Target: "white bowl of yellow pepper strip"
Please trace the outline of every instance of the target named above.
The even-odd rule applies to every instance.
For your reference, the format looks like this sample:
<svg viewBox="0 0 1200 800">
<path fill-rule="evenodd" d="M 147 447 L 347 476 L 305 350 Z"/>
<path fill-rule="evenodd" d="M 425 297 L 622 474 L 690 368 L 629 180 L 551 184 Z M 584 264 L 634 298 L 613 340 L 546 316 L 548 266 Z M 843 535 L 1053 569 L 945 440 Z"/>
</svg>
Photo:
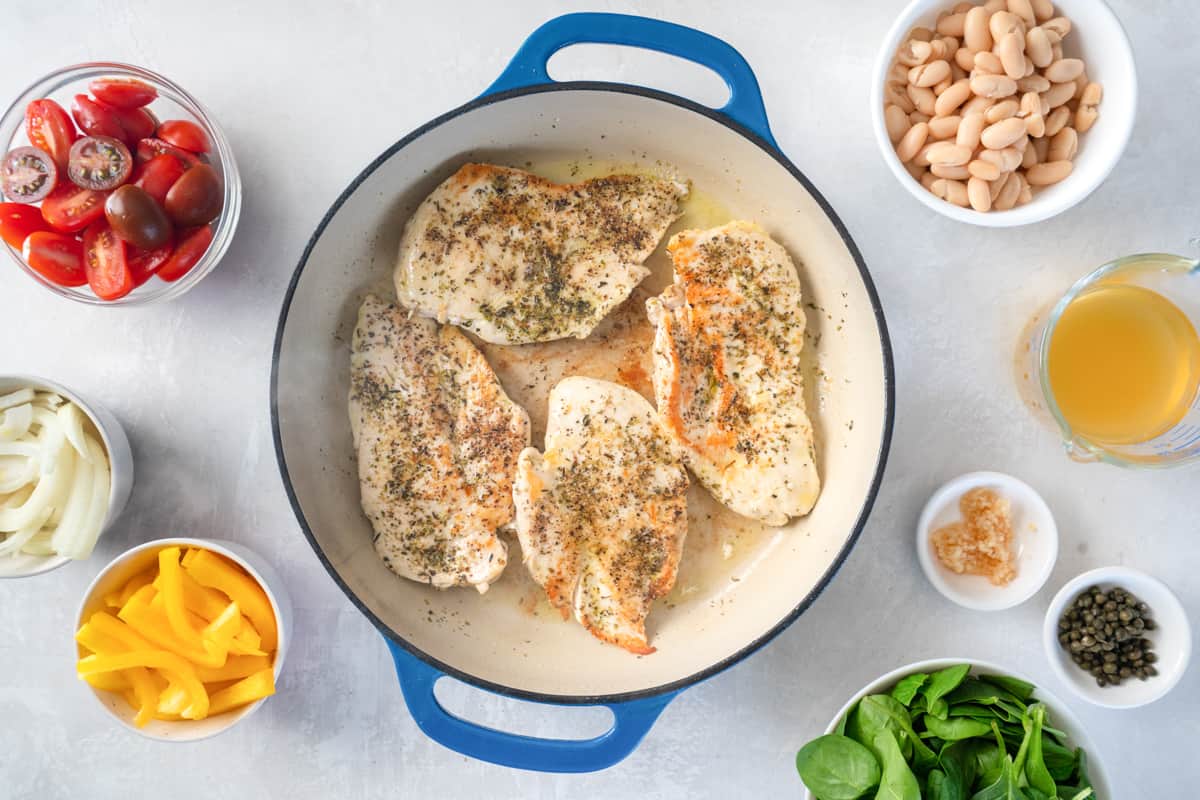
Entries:
<svg viewBox="0 0 1200 800">
<path fill-rule="evenodd" d="M 75 632 L 78 653 L 77 672 L 104 709 L 121 724 L 149 738 L 167 741 L 193 741 L 214 736 L 246 718 L 274 693 L 290 639 L 292 608 L 282 581 L 262 557 L 233 542 L 184 538 L 151 541 L 127 551 L 108 565 L 91 584 L 80 607 Z"/>
</svg>

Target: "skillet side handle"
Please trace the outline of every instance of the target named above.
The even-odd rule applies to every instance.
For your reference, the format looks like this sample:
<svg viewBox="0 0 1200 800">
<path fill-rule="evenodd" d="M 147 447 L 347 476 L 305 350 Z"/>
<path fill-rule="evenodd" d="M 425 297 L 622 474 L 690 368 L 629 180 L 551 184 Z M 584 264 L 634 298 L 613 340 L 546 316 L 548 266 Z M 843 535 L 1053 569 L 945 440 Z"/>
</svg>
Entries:
<svg viewBox="0 0 1200 800">
<path fill-rule="evenodd" d="M 618 763 L 635 749 L 676 693 L 670 693 L 636 701 L 607 705 L 614 717 L 613 728 L 598 737 L 582 740 L 545 739 L 509 733 L 481 726 L 450 714 L 435 698 L 434 687 L 443 674 L 388 639 L 404 698 L 414 720 L 425 735 L 451 750 L 473 758 L 509 767 L 543 772 L 578 773 L 598 771 Z"/>
<path fill-rule="evenodd" d="M 710 69 L 721 77 L 730 91 L 730 100 L 719 111 L 778 149 L 770 128 L 758 82 L 750 66 L 739 52 L 725 41 L 695 29 L 677 24 L 638 16 L 608 13 L 581 12 L 563 15 L 545 22 L 527 38 L 503 72 L 482 96 L 516 88 L 552 83 L 546 68 L 548 61 L 558 50 L 571 45 L 585 43 L 633 46 L 679 57 Z"/>
</svg>

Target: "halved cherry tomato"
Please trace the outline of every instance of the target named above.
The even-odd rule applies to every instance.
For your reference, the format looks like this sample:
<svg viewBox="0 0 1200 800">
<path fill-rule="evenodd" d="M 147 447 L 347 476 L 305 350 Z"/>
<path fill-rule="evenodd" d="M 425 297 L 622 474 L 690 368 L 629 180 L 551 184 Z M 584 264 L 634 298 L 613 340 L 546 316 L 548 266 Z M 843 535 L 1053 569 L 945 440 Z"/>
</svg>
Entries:
<svg viewBox="0 0 1200 800">
<path fill-rule="evenodd" d="M 26 109 L 25 120 L 26 134 L 32 145 L 50 154 L 56 165 L 62 171 L 66 171 L 70 148 L 78 135 L 71 118 L 58 103 L 50 99 L 40 99 L 30 102 Z"/>
<path fill-rule="evenodd" d="M 186 170 L 204 162 L 196 155 L 159 139 L 151 137 L 140 140 L 137 144 L 136 151 L 137 160 L 139 163 L 148 161 L 158 155 L 166 154 L 175 157 Z"/>
<path fill-rule="evenodd" d="M 127 181 L 133 170 L 132 157 L 126 145 L 118 139 L 108 137 L 88 136 L 76 141 L 71 148 L 68 169 L 68 178 L 77 185 L 87 189 L 98 190 L 114 189 Z"/>
<path fill-rule="evenodd" d="M 69 181 L 64 181 L 42 203 L 41 212 L 44 219 L 55 229 L 61 232 L 72 233 L 82 230 L 98 219 L 103 217 L 105 201 L 109 192 L 103 191 L 95 191 L 79 187 Z"/>
<path fill-rule="evenodd" d="M 72 106 L 72 116 L 79 127 L 86 135 L 108 137 L 118 139 L 124 138 L 125 132 L 114 109 L 97 102 L 84 94 L 76 94 Z"/>
<path fill-rule="evenodd" d="M 126 245 L 111 229 L 106 221 L 102 219 L 93 223 L 86 229 L 83 239 L 84 265 L 88 284 L 100 299 L 113 300 L 124 296 L 135 288 L 135 282 L 128 263 Z"/>
<path fill-rule="evenodd" d="M 23 242 L 22 253 L 25 262 L 45 278 L 58 285 L 72 287 L 87 284 L 83 255 L 83 244 L 75 237 L 47 231 L 34 231 Z"/>
<path fill-rule="evenodd" d="M 114 113 L 125 134 L 122 138 L 124 142 L 132 147 L 136 147 L 137 142 L 144 138 L 153 137 L 159 123 L 156 116 L 147 108 L 139 108 L 129 109 L 113 108 Z"/>
<path fill-rule="evenodd" d="M 36 147 L 19 147 L 7 153 L 0 164 L 0 189 L 10 200 L 28 203 L 35 203 L 46 197 L 57 186 L 59 171 L 54 161 L 48 153 Z"/>
<path fill-rule="evenodd" d="M 163 265 L 158 270 L 156 274 L 162 280 L 172 282 L 182 277 L 198 263 L 212 242 L 213 238 L 213 232 L 210 226 L 204 226 L 187 231 L 183 231 L 177 238 L 175 250 Z"/>
<path fill-rule="evenodd" d="M 165 204 L 166 195 L 173 184 L 184 174 L 185 168 L 178 158 L 165 152 L 139 164 L 135 169 L 131 182 L 144 190 L 154 198 L 160 205 Z"/>
<path fill-rule="evenodd" d="M 21 249 L 27 237 L 34 232 L 49 231 L 50 227 L 42 217 L 40 209 L 35 206 L 21 203 L 0 203 L 0 237 L 14 248 Z"/>
<path fill-rule="evenodd" d="M 89 84 L 89 89 L 96 98 L 110 107 L 125 109 L 139 108 L 147 105 L 158 97 L 157 90 L 152 86 L 136 78 L 122 77 L 105 77 L 92 80 Z"/>
<path fill-rule="evenodd" d="M 135 285 L 140 286 L 150 279 L 156 272 L 172 255 L 174 248 L 173 242 L 169 241 L 165 245 L 149 250 L 139 249 L 131 246 L 127 248 L 127 263 Z"/>
<path fill-rule="evenodd" d="M 196 123 L 186 120 L 169 120 L 160 124 L 157 130 L 157 137 L 173 145 L 195 153 L 206 153 L 210 151 L 211 145 L 206 132 Z"/>
</svg>

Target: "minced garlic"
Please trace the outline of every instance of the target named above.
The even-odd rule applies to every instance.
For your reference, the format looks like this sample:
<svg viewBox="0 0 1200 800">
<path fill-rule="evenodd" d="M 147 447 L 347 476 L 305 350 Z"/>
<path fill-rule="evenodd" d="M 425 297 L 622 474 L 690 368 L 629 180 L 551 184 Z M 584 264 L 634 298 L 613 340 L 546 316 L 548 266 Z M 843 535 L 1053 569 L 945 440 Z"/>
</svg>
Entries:
<svg viewBox="0 0 1200 800">
<path fill-rule="evenodd" d="M 989 488 L 976 488 L 966 493 L 960 498 L 959 507 L 964 519 L 941 527 L 932 533 L 931 540 L 937 558 L 948 569 L 958 574 L 980 575 L 988 578 L 994 585 L 1005 586 L 1016 577 L 1016 560 L 1012 544 L 1012 530 L 1009 500 Z"/>
</svg>

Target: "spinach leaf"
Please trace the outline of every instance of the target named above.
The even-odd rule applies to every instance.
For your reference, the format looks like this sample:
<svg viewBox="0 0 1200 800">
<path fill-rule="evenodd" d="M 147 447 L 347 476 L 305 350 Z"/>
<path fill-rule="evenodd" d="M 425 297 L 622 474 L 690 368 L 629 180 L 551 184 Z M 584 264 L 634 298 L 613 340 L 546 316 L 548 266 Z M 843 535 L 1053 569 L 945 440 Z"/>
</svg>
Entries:
<svg viewBox="0 0 1200 800">
<path fill-rule="evenodd" d="M 979 679 L 1004 689 L 1022 701 L 1028 703 L 1035 689 L 1033 684 L 1013 677 L 992 675 L 979 675 Z"/>
<path fill-rule="evenodd" d="M 1026 704 L 1005 689 L 982 681 L 970 676 L 945 697 L 952 706 L 962 703 L 973 703 L 991 706 L 1004 703 L 1004 707 L 1019 718 L 1024 712 Z"/>
<path fill-rule="evenodd" d="M 946 741 L 956 741 L 984 736 L 991 732 L 990 724 L 973 719 L 962 717 L 952 717 L 944 721 L 934 717 L 927 716 L 924 720 L 926 731 L 930 734 Z"/>
<path fill-rule="evenodd" d="M 930 772 L 928 780 L 928 789 L 933 800 L 967 800 L 970 787 L 974 779 L 974 761 L 968 752 L 966 743 L 960 742 L 944 746 L 939 754 L 939 769 Z M 942 775 L 935 779 L 934 775 Z"/>
<path fill-rule="evenodd" d="M 796 767 L 804 783 L 812 793 L 823 800 L 857 800 L 879 784 L 881 776 L 881 768 L 872 751 L 858 742 L 842 735 L 825 735 L 813 740 L 800 749 L 796 757 Z"/>
<path fill-rule="evenodd" d="M 948 717 L 966 717 L 986 720 L 987 721 L 998 717 L 1004 719 L 1008 713 L 994 706 L 989 706 L 973 703 L 961 703 L 949 707 Z"/>
<path fill-rule="evenodd" d="M 875 796 L 875 800 L 922 800 L 919 784 L 903 755 L 894 734 L 888 730 L 881 730 L 876 735 L 873 743 L 875 751 L 882 756 L 883 769 L 879 789 Z"/>
<path fill-rule="evenodd" d="M 929 680 L 929 675 L 925 673 L 916 673 L 906 677 L 898 682 L 891 692 L 891 696 L 906 706 L 911 707 L 912 703 L 918 692 L 925 684 Z"/>
<path fill-rule="evenodd" d="M 906 759 L 912 757 L 915 768 L 923 772 L 931 768 L 936 762 L 936 755 L 915 733 L 908 710 L 898 701 L 889 695 L 869 695 L 861 700 L 847 724 L 847 734 L 860 743 L 872 747 L 876 736 L 881 731 L 892 732 Z M 882 757 L 877 751 L 877 756 Z"/>
<path fill-rule="evenodd" d="M 943 697 L 956 689 L 963 682 L 970 670 L 970 664 L 959 664 L 936 672 L 931 675 L 928 682 L 922 687 L 921 692 L 926 702 L 926 708 L 930 714 L 943 718 L 945 714 L 938 714 L 937 704 Z"/>
<path fill-rule="evenodd" d="M 969 800 L 1029 800 L 1028 796 L 1020 788 L 1012 757 L 1005 754 L 999 777 L 992 783 L 981 789 L 972 796 Z"/>
<path fill-rule="evenodd" d="M 926 800 L 962 800 L 963 797 L 947 777 L 946 773 L 939 769 L 934 769 L 929 774 L 926 781 L 926 790 L 923 796 Z"/>
<path fill-rule="evenodd" d="M 1006 756 L 1005 751 L 994 744 L 984 740 L 971 741 L 975 765 L 975 771 L 979 778 L 979 782 L 983 785 L 993 784 L 999 777 L 1003 767 L 1003 761 Z"/>
<path fill-rule="evenodd" d="M 1062 784 L 1069 782 L 1072 777 L 1076 772 L 1078 754 L 1083 751 L 1067 749 L 1050 738 L 1043 737 L 1043 760 L 1048 770 L 1057 783 Z"/>
<path fill-rule="evenodd" d="M 1039 791 L 1049 798 L 1057 797 L 1057 787 L 1043 760 L 1043 742 L 1042 727 L 1045 719 L 1046 709 L 1043 704 L 1038 703 L 1030 707 L 1030 711 L 1023 723 L 1029 733 L 1029 746 L 1024 771 L 1024 776 L 1029 786 Z"/>
</svg>

